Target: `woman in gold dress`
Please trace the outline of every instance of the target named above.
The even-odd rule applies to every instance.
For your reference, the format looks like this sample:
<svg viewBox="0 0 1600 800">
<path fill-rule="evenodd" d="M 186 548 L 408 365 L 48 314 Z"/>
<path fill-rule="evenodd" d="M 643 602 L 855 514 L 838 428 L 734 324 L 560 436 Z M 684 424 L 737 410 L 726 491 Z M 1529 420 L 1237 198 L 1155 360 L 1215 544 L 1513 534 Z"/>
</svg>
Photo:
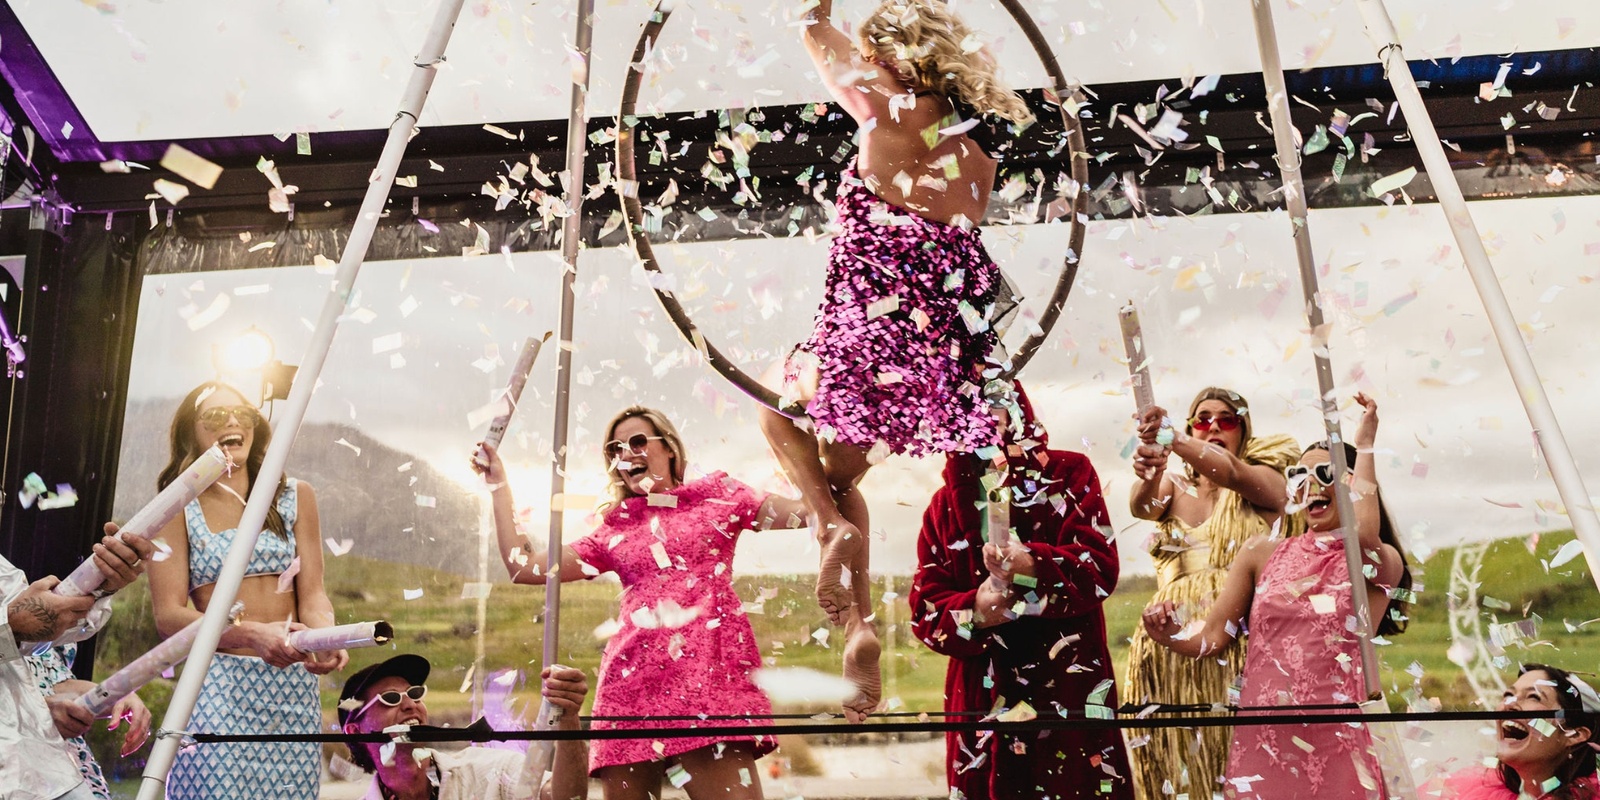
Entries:
<svg viewBox="0 0 1600 800">
<path fill-rule="evenodd" d="M 1172 601 L 1191 618 L 1205 616 L 1240 545 L 1248 539 L 1293 525 L 1298 519 L 1282 515 L 1286 500 L 1285 468 L 1298 460 L 1299 448 L 1290 436 L 1254 437 L 1247 401 L 1235 392 L 1210 386 L 1193 400 L 1181 433 L 1173 426 L 1164 409 L 1152 406 L 1139 417 L 1141 443 L 1134 456 L 1136 479 L 1129 501 L 1134 516 L 1159 523 L 1150 548 L 1159 581 L 1153 602 Z M 1141 800 L 1163 800 L 1183 795 L 1199 800 L 1223 791 L 1218 781 L 1226 765 L 1231 728 L 1214 727 L 1197 729 L 1163 728 L 1130 741 L 1135 788 Z M 1124 698 L 1133 703 L 1228 703 L 1244 660 L 1241 640 L 1205 659 L 1185 659 L 1154 643 L 1140 626 L 1133 632 Z M 1177 455 L 1184 463 L 1183 475 L 1167 471 L 1168 455 Z"/>
</svg>

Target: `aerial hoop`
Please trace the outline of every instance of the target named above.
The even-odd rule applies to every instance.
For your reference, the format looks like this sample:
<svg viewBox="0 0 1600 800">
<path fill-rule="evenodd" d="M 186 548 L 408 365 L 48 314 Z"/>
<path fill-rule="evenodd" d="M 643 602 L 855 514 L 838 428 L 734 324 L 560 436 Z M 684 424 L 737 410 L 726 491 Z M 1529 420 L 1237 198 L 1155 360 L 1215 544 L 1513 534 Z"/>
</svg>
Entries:
<svg viewBox="0 0 1600 800">
<path fill-rule="evenodd" d="M 1018 0 L 996 0 L 1010 14 L 1033 47 L 1053 85 L 1054 97 L 1065 131 L 1071 178 L 1075 184 L 1072 196 L 1068 248 L 1057 284 L 1039 319 L 1038 330 L 1028 336 L 1009 361 L 1003 377 L 1012 378 L 1032 359 L 1058 319 L 1075 280 L 1086 230 L 1088 199 L 1088 161 L 1082 130 L 1073 107 L 1077 89 L 1067 81 L 1044 35 Z M 634 117 L 644 70 L 643 62 L 676 4 L 673 0 L 659 0 L 638 39 L 623 86 L 615 146 L 619 185 L 637 187 L 634 130 L 624 121 Z M 670 292 L 656 285 L 652 288 L 662 307 L 684 338 L 704 355 L 717 372 L 751 398 L 778 413 L 795 419 L 804 416 L 804 407 L 782 405 L 780 397 L 730 360 L 698 329 L 680 303 Z M 628 238 L 641 265 L 648 271 L 663 274 L 643 227 L 643 207 L 637 191 L 618 191 Z"/>
</svg>

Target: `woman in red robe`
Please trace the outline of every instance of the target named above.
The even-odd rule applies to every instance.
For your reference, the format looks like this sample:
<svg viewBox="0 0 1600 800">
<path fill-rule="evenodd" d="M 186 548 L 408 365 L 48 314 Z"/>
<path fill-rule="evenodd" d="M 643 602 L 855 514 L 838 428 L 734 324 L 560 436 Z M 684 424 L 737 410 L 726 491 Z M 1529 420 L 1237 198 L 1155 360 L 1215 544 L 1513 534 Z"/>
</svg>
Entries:
<svg viewBox="0 0 1600 800">
<path fill-rule="evenodd" d="M 971 454 L 949 454 L 942 484 L 927 508 L 918 542 L 918 567 L 910 595 L 914 635 L 936 652 L 948 656 L 946 711 L 996 713 L 1025 704 L 1046 718 L 1069 714 L 1077 718 L 1116 707 L 1117 699 L 1101 605 L 1118 581 L 1119 562 L 1098 477 L 1087 456 L 1047 448 L 1047 434 L 1019 389 L 1019 403 L 1007 425 L 1003 451 L 989 459 Z M 947 776 L 953 798 L 971 800 L 1085 798 L 1133 798 L 1121 733 L 1109 730 L 1050 730 L 1019 735 L 979 732 L 947 733 Z M 1011 542 L 1005 549 L 986 542 L 982 479 L 992 464 L 1002 467 L 1010 497 Z"/>
</svg>

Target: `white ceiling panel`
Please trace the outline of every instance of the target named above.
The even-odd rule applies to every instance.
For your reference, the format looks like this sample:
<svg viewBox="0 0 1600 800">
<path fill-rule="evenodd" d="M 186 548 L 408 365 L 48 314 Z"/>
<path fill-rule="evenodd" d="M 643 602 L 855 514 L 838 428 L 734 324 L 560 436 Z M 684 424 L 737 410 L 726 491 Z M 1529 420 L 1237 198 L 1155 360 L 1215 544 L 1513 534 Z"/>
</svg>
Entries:
<svg viewBox="0 0 1600 800">
<path fill-rule="evenodd" d="M 100 141 L 120 141 L 382 128 L 388 124 L 434 6 L 433 0 L 341 1 L 119 0 L 114 3 L 13 0 L 12 6 Z M 1029 4 L 1070 76 L 1090 84 L 1259 70 L 1246 0 L 1036 0 Z M 566 118 L 574 3 L 469 0 L 449 48 L 449 64 L 435 84 L 423 125 L 451 125 Z M 681 4 L 662 37 L 666 60 L 673 65 L 644 90 L 640 103 L 674 111 L 823 100 L 788 15 L 794 3 L 694 1 Z M 1410 58 L 1578 48 L 1600 45 L 1600 3 L 1593 0 L 1390 0 Z M 1352 0 L 1275 3 L 1285 64 L 1292 68 L 1369 63 L 1374 59 Z M 597 14 L 591 116 L 614 114 L 626 64 L 650 5 L 639 0 L 600 0 Z M 1045 76 L 1020 32 L 994 0 L 958 0 L 956 6 L 991 39 L 1009 78 L 1020 86 L 1040 86 Z M 869 10 L 868 2 L 839 0 L 838 16 L 852 20 Z"/>
</svg>

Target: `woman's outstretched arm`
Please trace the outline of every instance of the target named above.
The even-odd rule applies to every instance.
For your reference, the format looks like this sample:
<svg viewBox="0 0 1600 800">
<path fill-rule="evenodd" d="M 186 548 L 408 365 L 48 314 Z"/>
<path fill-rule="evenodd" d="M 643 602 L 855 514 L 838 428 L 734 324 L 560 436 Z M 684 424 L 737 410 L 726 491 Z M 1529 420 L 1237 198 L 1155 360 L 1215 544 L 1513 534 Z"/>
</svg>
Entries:
<svg viewBox="0 0 1600 800">
<path fill-rule="evenodd" d="M 1287 499 L 1285 478 L 1281 471 L 1266 465 L 1248 463 L 1238 456 L 1201 438 L 1190 435 L 1177 428 L 1170 446 L 1172 452 L 1194 468 L 1198 474 L 1204 475 L 1223 488 L 1235 491 L 1254 507 L 1281 514 Z M 1140 436 L 1148 442 L 1153 441 L 1167 413 L 1164 409 L 1153 406 L 1140 415 Z"/>
<path fill-rule="evenodd" d="M 513 583 L 542 586 L 550 572 L 547 548 L 536 547 L 517 529 L 512 495 L 502 462 L 495 447 L 480 442 L 481 449 L 486 456 L 486 463 L 471 461 L 473 469 L 483 476 L 491 488 L 492 508 L 497 542 L 503 562 Z M 563 582 L 593 578 L 596 574 L 587 574 L 579 557 L 571 547 L 563 546 L 560 566 L 556 571 Z"/>
<path fill-rule="evenodd" d="M 1255 537 L 1246 543 L 1234 561 L 1222 587 L 1202 624 L 1184 624 L 1180 621 L 1176 605 L 1170 601 L 1153 604 L 1144 611 L 1143 622 L 1147 632 L 1154 641 L 1180 654 L 1195 658 L 1200 658 L 1228 646 L 1240 635 L 1253 599 L 1256 580 L 1267 558 L 1281 540 L 1270 540 L 1264 537 Z"/>
<path fill-rule="evenodd" d="M 820 77 L 832 96 L 858 124 L 864 124 L 888 111 L 888 97 L 905 93 L 907 89 L 886 68 L 863 61 L 852 39 L 832 23 L 832 0 L 807 0 L 800 5 L 803 25 L 802 39 Z"/>
</svg>

